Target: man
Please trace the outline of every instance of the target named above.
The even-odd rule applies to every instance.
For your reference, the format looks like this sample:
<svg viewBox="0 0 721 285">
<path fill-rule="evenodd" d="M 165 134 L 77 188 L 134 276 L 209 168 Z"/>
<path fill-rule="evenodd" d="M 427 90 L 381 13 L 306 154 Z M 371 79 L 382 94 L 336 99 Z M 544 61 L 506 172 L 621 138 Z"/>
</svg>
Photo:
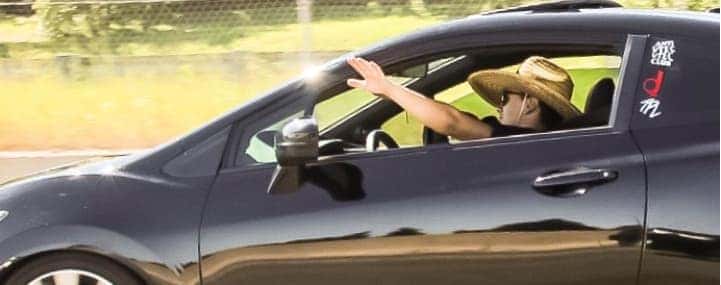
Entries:
<svg viewBox="0 0 721 285">
<path fill-rule="evenodd" d="M 491 116 L 480 120 L 471 114 L 459 110 L 450 105 L 436 101 L 403 86 L 393 83 L 386 78 L 381 68 L 374 62 L 358 58 L 349 58 L 347 61 L 364 79 L 350 79 L 346 82 L 350 87 L 362 89 L 395 102 L 424 125 L 438 133 L 450 136 L 460 140 L 467 140 L 537 132 L 547 130 L 562 121 L 581 114 L 570 102 L 573 89 L 573 83 L 568 73 L 562 68 L 543 57 L 533 56 L 523 62 L 516 73 L 497 70 L 485 70 L 472 73 L 467 79 L 474 91 L 490 104 L 498 108 L 499 119 Z"/>
</svg>

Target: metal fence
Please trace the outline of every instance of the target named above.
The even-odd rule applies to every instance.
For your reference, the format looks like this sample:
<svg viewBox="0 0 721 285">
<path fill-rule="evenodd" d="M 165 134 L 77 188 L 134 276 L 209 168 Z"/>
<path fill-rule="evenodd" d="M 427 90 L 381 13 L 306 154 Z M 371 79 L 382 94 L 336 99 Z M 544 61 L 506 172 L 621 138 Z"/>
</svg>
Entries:
<svg viewBox="0 0 721 285">
<path fill-rule="evenodd" d="M 248 50 L 247 46 L 234 46 L 234 41 L 267 33 L 289 25 L 299 25 L 307 27 L 297 29 L 298 36 L 288 40 L 298 40 L 298 49 L 313 49 L 314 27 L 330 21 L 346 21 L 351 23 L 357 19 L 388 17 L 409 17 L 431 21 L 452 19 L 489 10 L 525 4 L 534 1 L 524 0 L 161 0 L 80 0 L 0 0 L 0 58 L 35 58 L 57 54 L 110 55 L 135 55 L 132 47 L 163 47 L 163 54 L 200 53 L 204 50 L 184 51 L 166 47 L 194 41 L 209 46 L 209 52 L 222 52 Z M 623 4 L 630 7 L 659 7 L 681 9 L 701 10 L 718 5 L 718 1 L 708 0 L 624 0 Z M 352 38 L 354 34 L 340 34 L 337 36 Z M 378 29 L 387 27 L 368 27 L 368 32 Z"/>
</svg>

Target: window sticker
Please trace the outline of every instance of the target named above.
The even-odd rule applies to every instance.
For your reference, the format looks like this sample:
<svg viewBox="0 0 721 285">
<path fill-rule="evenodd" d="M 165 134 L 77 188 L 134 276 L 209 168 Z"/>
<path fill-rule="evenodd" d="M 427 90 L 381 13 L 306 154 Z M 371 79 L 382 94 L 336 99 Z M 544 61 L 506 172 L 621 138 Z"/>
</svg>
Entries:
<svg viewBox="0 0 721 285">
<path fill-rule="evenodd" d="M 672 40 L 666 40 L 662 41 L 656 41 L 652 47 L 652 51 L 651 55 L 650 64 L 655 66 L 659 66 L 656 71 L 642 82 L 642 88 L 646 96 L 646 98 L 640 102 L 641 108 L 640 106 L 639 112 L 651 119 L 655 118 L 662 115 L 661 108 L 661 101 L 659 97 L 661 92 L 666 74 L 664 68 L 671 67 L 674 61 L 673 56 L 676 51 L 675 42 Z"/>
<path fill-rule="evenodd" d="M 672 65 L 673 61 L 672 55 L 675 53 L 675 45 L 673 40 L 669 40 L 667 41 L 658 41 L 653 45 L 652 50 L 652 57 L 650 63 L 654 65 L 661 66 L 669 67 Z"/>
<path fill-rule="evenodd" d="M 643 89 L 648 96 L 653 97 L 657 97 L 660 91 L 664 78 L 664 71 L 659 69 L 657 72 L 655 77 L 645 79 L 643 82 Z"/>
<path fill-rule="evenodd" d="M 659 109 L 660 105 L 660 101 L 654 98 L 649 98 L 642 101 L 641 100 L 641 105 L 640 112 L 652 119 L 662 114 L 658 109 Z"/>
<path fill-rule="evenodd" d="M 642 83 L 642 88 L 647 98 L 640 102 L 641 106 L 639 110 L 641 113 L 647 116 L 651 119 L 655 118 L 661 115 L 662 113 L 660 110 L 661 101 L 658 98 L 664 81 L 665 73 L 663 69 L 658 69 L 655 74 L 645 79 Z"/>
</svg>

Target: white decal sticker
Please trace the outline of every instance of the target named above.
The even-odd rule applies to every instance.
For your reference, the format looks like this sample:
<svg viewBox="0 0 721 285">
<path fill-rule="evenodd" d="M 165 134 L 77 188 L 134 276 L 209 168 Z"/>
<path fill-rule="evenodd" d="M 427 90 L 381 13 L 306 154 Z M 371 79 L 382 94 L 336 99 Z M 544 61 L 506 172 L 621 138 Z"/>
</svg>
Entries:
<svg viewBox="0 0 721 285">
<path fill-rule="evenodd" d="M 640 109 L 640 112 L 652 119 L 656 117 L 661 115 L 662 113 L 658 110 L 660 106 L 660 101 L 654 98 L 649 98 L 640 102 L 642 105 Z"/>
<path fill-rule="evenodd" d="M 652 48 L 652 57 L 650 61 L 651 64 L 656 65 L 669 67 L 672 65 L 673 61 L 672 55 L 675 53 L 675 45 L 673 39 L 668 41 L 659 41 L 654 44 Z"/>
</svg>

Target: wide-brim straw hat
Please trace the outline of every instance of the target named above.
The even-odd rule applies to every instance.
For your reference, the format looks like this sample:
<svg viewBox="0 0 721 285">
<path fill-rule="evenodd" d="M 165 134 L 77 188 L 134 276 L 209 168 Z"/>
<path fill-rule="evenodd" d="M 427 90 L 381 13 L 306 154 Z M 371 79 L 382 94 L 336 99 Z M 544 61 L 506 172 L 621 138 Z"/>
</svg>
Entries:
<svg viewBox="0 0 721 285">
<path fill-rule="evenodd" d="M 570 76 L 565 70 L 544 57 L 533 56 L 526 59 L 519 67 L 516 73 L 499 70 L 484 70 L 475 72 L 469 75 L 468 82 L 476 93 L 493 106 L 500 107 L 501 103 L 501 95 L 505 92 L 524 93 L 537 98 L 559 114 L 564 120 L 579 116 L 581 112 L 570 102 L 574 86 Z"/>
</svg>

